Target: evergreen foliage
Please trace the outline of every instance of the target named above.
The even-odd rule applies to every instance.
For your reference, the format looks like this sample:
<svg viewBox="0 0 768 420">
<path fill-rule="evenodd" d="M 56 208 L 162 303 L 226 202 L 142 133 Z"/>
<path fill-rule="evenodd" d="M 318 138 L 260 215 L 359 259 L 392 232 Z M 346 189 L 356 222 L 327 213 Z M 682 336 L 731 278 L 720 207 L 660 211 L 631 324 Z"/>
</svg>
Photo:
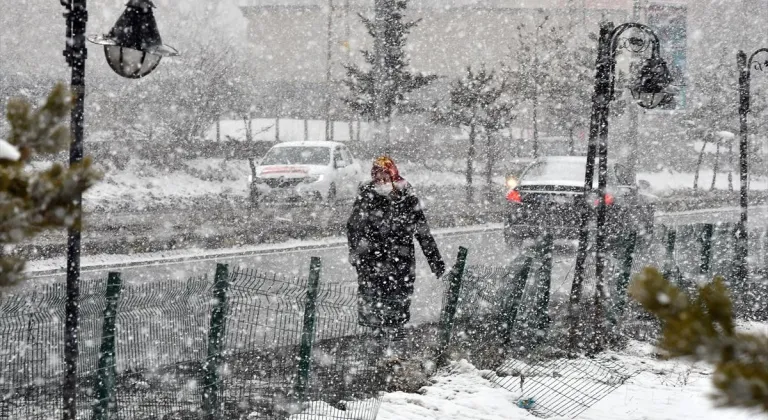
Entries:
<svg viewBox="0 0 768 420">
<path fill-rule="evenodd" d="M 405 113 L 416 111 L 409 101 L 408 94 L 429 84 L 436 79 L 437 75 L 423 74 L 414 74 L 408 70 L 409 61 L 405 53 L 405 48 L 410 30 L 417 25 L 419 21 L 404 21 L 404 13 L 409 0 L 375 0 L 381 3 L 380 8 L 384 15 L 381 19 L 372 19 L 359 15 L 369 34 L 374 40 L 374 45 L 377 45 L 377 21 L 382 22 L 383 41 L 378 43 L 383 46 L 381 53 L 382 73 L 378 78 L 375 69 L 377 58 L 377 51 L 361 50 L 367 68 L 362 68 L 355 64 L 345 65 L 347 77 L 344 81 L 350 95 L 341 99 L 353 111 L 369 121 L 380 122 L 388 121 L 395 112 Z M 377 99 L 381 99 L 382 109 L 377 112 L 376 107 Z"/>
<path fill-rule="evenodd" d="M 515 113 L 513 104 L 505 100 L 504 95 L 509 91 L 506 79 L 499 79 L 493 71 L 487 71 L 483 65 L 478 71 L 473 71 L 471 66 L 466 69 L 466 74 L 453 82 L 450 92 L 448 103 L 442 107 L 436 104 L 432 116 L 433 122 L 454 127 L 465 127 L 469 129 L 466 177 L 467 183 L 467 197 L 468 203 L 472 201 L 473 166 L 476 153 L 476 142 L 478 134 L 483 133 L 486 138 L 486 180 L 490 194 L 492 182 L 493 167 L 500 151 L 497 143 L 495 134 L 504 129 L 510 127 L 515 119 Z"/>
<path fill-rule="evenodd" d="M 11 99 L 7 106 L 7 117 L 11 128 L 6 142 L 0 140 L 8 151 L 18 151 L 17 159 L 7 158 L 14 154 L 4 154 L 5 159 L 0 158 L 0 242 L 3 246 L 3 252 L 0 256 L 0 289 L 16 284 L 21 280 L 24 263 L 23 259 L 7 254 L 11 246 L 44 230 L 63 227 L 77 227 L 76 202 L 84 191 L 96 182 L 100 175 L 92 166 L 91 160 L 87 157 L 80 163 L 67 168 L 63 164 L 55 163 L 45 170 L 30 170 L 28 164 L 34 156 L 51 155 L 68 148 L 70 136 L 68 121 L 72 98 L 64 86 L 60 84 L 55 87 L 41 107 L 34 109 L 28 102 L 18 99 Z"/>
<path fill-rule="evenodd" d="M 768 412 L 768 336 L 736 332 L 733 316 L 733 305 L 723 279 L 717 278 L 700 288 L 690 297 L 652 268 L 647 268 L 634 278 L 630 291 L 631 296 L 662 321 L 663 333 L 659 346 L 668 353 L 668 357 L 685 357 L 714 364 L 716 369 L 712 379 L 719 392 L 714 397 L 719 404 L 729 406 L 757 407 Z"/>
</svg>

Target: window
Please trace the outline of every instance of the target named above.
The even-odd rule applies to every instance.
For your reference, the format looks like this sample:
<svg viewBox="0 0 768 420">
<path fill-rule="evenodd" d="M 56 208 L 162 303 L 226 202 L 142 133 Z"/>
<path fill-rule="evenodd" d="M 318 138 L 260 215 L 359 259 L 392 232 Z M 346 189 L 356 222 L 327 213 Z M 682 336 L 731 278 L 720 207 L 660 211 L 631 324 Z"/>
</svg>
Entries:
<svg viewBox="0 0 768 420">
<path fill-rule="evenodd" d="M 288 165 L 292 164 L 315 165 L 329 165 L 330 161 L 330 149 L 326 147 L 302 147 L 296 146 L 294 147 L 274 147 L 268 152 L 262 161 L 260 165 Z"/>
<path fill-rule="evenodd" d="M 538 161 L 528 168 L 522 175 L 521 180 L 531 184 L 540 183 L 551 184 L 576 182 L 583 183 L 585 178 L 586 161 Z M 609 164 L 607 174 L 607 181 L 609 185 L 616 185 L 618 181 L 619 185 L 624 185 L 628 176 L 624 167 L 618 168 L 615 165 Z M 596 159 L 593 184 L 596 188 L 598 181 L 598 166 Z M 625 178 L 619 181 L 615 178 L 617 174 Z"/>
</svg>

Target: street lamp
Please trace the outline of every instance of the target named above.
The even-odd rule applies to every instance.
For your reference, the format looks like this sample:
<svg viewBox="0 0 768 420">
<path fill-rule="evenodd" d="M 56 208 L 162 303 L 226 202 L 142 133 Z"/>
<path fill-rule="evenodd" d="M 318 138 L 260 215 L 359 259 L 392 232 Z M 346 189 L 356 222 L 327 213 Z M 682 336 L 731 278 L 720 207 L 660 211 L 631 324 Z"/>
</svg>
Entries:
<svg viewBox="0 0 768 420">
<path fill-rule="evenodd" d="M 120 75 L 133 78 L 145 76 L 155 68 L 159 62 L 159 57 L 179 54 L 175 50 L 162 44 L 151 11 L 152 3 L 148 0 L 130 0 L 125 11 L 109 36 L 103 37 L 108 61 L 113 69 Z M 64 354 L 65 372 L 62 385 L 63 405 L 63 419 L 68 420 L 76 420 L 78 338 L 80 279 L 81 227 L 82 195 L 75 199 L 76 211 L 76 218 L 68 230 L 67 251 L 67 297 L 65 308 Z M 74 105 L 71 112 L 71 139 L 69 165 L 79 164 L 83 157 L 84 102 L 85 86 L 85 62 L 87 58 L 87 50 L 85 42 L 86 23 L 88 18 L 86 0 L 60 0 L 61 5 L 67 9 L 64 15 L 66 22 L 66 46 L 64 52 L 67 64 L 71 67 L 71 89 Z"/>
<path fill-rule="evenodd" d="M 602 318 L 601 307 L 607 296 L 604 289 L 606 204 L 605 200 L 607 179 L 607 147 L 608 117 L 610 101 L 614 99 L 615 81 L 616 54 L 619 49 L 626 49 L 633 52 L 644 52 L 651 45 L 651 57 L 645 59 L 643 66 L 636 73 L 631 82 L 630 91 L 641 107 L 653 108 L 671 101 L 672 93 L 669 87 L 672 79 L 668 69 L 660 54 L 660 42 L 657 36 L 648 26 L 637 23 L 626 23 L 614 28 L 613 22 L 602 22 L 600 29 L 596 65 L 596 71 L 587 155 L 584 190 L 584 210 L 581 215 L 579 234 L 579 243 L 569 305 L 569 313 L 571 318 L 570 339 L 572 348 L 576 347 L 579 305 L 582 291 L 588 247 L 590 214 L 588 204 L 593 188 L 596 154 L 599 158 L 598 169 L 598 202 L 595 245 L 596 253 L 596 293 L 597 323 Z M 629 28 L 641 31 L 648 39 L 633 36 L 625 39 L 620 38 Z"/>
<path fill-rule="evenodd" d="M 670 92 L 670 86 L 671 76 L 666 64 L 660 57 L 653 56 L 647 59 L 643 66 L 636 75 L 635 79 L 629 88 L 632 97 L 639 106 L 646 109 L 652 109 L 669 103 L 675 97 Z"/>
<path fill-rule="evenodd" d="M 163 44 L 152 10 L 156 6 L 149 0 L 130 0 L 125 10 L 107 35 L 93 35 L 88 37 L 88 41 L 104 46 L 105 56 L 110 67 L 119 75 L 128 78 L 140 78 L 146 76 L 156 68 L 162 57 L 178 56 L 178 51 L 172 47 Z"/>
<path fill-rule="evenodd" d="M 758 62 L 753 65 L 753 61 L 757 54 L 764 52 L 768 52 L 768 48 L 760 48 L 748 57 L 744 51 L 738 51 L 737 56 L 737 63 L 739 70 L 739 87 L 740 151 L 740 218 L 737 230 L 737 237 L 735 253 L 735 265 L 736 269 L 734 275 L 735 288 L 743 299 L 744 288 L 748 279 L 748 267 L 747 263 L 748 251 L 748 237 L 747 233 L 748 207 L 748 171 L 749 167 L 748 156 L 748 135 L 747 118 L 750 108 L 750 86 L 751 70 L 763 71 L 768 67 L 768 60 L 762 63 Z"/>
</svg>

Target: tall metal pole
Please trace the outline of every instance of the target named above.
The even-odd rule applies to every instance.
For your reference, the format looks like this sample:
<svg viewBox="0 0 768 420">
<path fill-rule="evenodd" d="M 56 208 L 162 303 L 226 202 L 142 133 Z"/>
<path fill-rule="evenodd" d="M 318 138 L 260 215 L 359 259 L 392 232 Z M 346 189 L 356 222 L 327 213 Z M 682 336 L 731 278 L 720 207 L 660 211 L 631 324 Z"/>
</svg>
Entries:
<svg viewBox="0 0 768 420">
<path fill-rule="evenodd" d="M 74 224 L 68 229 L 67 256 L 67 298 L 65 308 L 64 352 L 65 372 L 63 383 L 63 420 L 76 420 L 76 414 L 78 341 L 79 325 L 80 269 L 82 196 L 80 193 L 75 199 L 76 210 Z M 74 100 L 74 105 L 71 112 L 71 127 L 70 166 L 82 161 L 83 153 L 84 102 L 85 86 L 85 62 L 87 58 L 87 50 L 85 44 L 85 37 L 87 16 L 86 0 L 70 0 L 61 2 L 68 9 L 65 15 L 67 22 L 67 40 L 64 54 L 69 65 L 72 69 L 71 78 L 71 88 Z"/>
<path fill-rule="evenodd" d="M 332 35 L 333 13 L 334 7 L 333 0 L 329 0 L 328 3 L 327 30 L 327 45 L 326 68 L 326 95 L 325 112 L 326 116 L 325 123 L 325 140 L 329 141 L 333 139 L 331 112 L 332 84 L 331 80 L 332 64 L 332 52 L 333 44 Z"/>
<path fill-rule="evenodd" d="M 344 41 L 346 49 L 347 55 L 346 53 L 345 61 L 349 62 L 351 56 L 350 31 L 350 18 L 349 14 L 350 10 L 350 0 L 345 0 L 344 5 Z M 353 123 L 352 118 L 349 118 L 348 125 L 349 141 L 354 140 L 353 135 Z"/>
<path fill-rule="evenodd" d="M 579 240 L 572 286 L 569 300 L 570 334 L 569 340 L 572 349 L 578 348 L 578 326 L 580 315 L 580 306 L 588 248 L 589 236 L 589 223 L 591 219 L 591 213 L 589 201 L 592 190 L 594 175 L 594 162 L 597 149 L 597 143 L 602 125 L 607 118 L 610 89 L 611 52 L 610 48 L 613 26 L 612 22 L 602 22 L 600 29 L 600 35 L 597 54 L 595 84 L 592 100 L 592 112 L 590 126 L 583 199 L 579 233 Z"/>
<path fill-rule="evenodd" d="M 608 92 L 599 116 L 598 157 L 598 203 L 596 223 L 595 256 L 595 274 L 596 278 L 595 305 L 595 345 L 601 345 L 597 341 L 601 341 L 605 316 L 603 312 L 603 302 L 608 301 L 604 286 L 605 282 L 604 275 L 605 268 L 606 240 L 605 226 L 607 213 L 606 195 L 607 183 L 607 160 L 608 146 L 607 142 L 608 126 L 608 108 L 611 98 Z M 615 63 L 612 50 L 608 54 L 609 64 L 609 74 L 613 74 Z"/>
<path fill-rule="evenodd" d="M 747 119 L 750 105 L 750 70 L 747 61 L 747 57 L 744 51 L 738 51 L 737 56 L 737 62 L 739 70 L 739 88 L 740 154 L 740 219 L 737 231 L 736 252 L 736 267 L 735 280 L 737 284 L 736 290 L 742 298 L 748 275 L 747 259 L 748 255 L 748 238 L 747 231 L 748 209 L 748 135 Z"/>
<path fill-rule="evenodd" d="M 637 105 L 631 104 L 628 108 L 629 125 L 628 140 L 629 138 L 628 170 L 633 183 L 637 182 L 636 178 L 638 162 L 639 123 L 639 110 Z M 641 6 L 641 0 L 634 0 L 633 5 L 631 21 L 636 22 L 640 22 Z"/>
</svg>

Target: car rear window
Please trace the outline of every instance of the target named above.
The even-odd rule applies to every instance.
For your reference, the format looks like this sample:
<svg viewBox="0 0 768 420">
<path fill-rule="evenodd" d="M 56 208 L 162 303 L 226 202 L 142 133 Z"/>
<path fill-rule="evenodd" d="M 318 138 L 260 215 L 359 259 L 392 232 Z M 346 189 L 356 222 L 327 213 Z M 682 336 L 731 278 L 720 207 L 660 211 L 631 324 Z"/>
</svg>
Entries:
<svg viewBox="0 0 768 420">
<path fill-rule="evenodd" d="M 564 181 L 570 181 L 583 182 L 585 173 L 585 164 L 578 162 L 536 162 L 525 172 L 522 178 L 528 182 L 541 182 Z"/>
<path fill-rule="evenodd" d="M 328 165 L 330 162 L 330 149 L 326 147 L 310 147 L 312 146 L 302 147 L 297 146 L 295 147 L 276 147 L 271 149 L 262 160 L 261 165 L 288 165 L 292 164 L 315 165 Z"/>
<path fill-rule="evenodd" d="M 533 163 L 522 176 L 522 180 L 528 183 L 545 182 L 550 183 L 559 181 L 570 182 L 584 182 L 586 163 L 569 161 L 550 162 L 544 161 Z M 624 167 L 620 165 L 609 165 L 608 170 L 608 184 L 613 185 L 629 185 L 628 176 Z M 595 167 L 594 184 L 596 187 L 598 181 L 597 176 L 597 166 Z M 618 180 L 616 171 L 622 174 L 618 176 Z"/>
</svg>

